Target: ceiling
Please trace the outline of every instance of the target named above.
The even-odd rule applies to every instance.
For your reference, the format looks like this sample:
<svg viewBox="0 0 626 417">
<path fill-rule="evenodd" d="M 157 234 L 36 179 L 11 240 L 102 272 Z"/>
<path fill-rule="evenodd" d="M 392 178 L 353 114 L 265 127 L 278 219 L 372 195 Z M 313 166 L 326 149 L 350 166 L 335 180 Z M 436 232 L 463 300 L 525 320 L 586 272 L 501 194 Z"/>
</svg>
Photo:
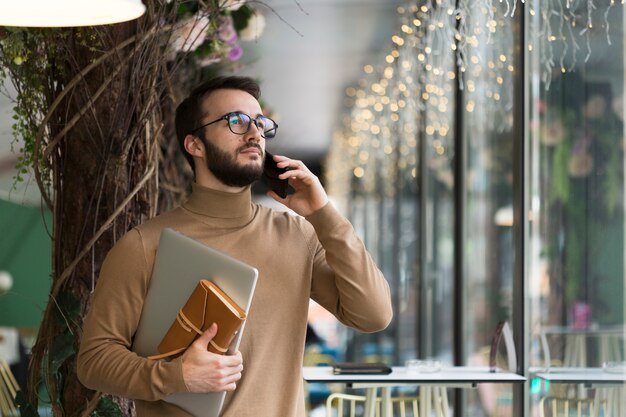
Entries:
<svg viewBox="0 0 626 417">
<path fill-rule="evenodd" d="M 338 126 L 346 86 L 354 86 L 362 75 L 364 65 L 382 62 L 391 47 L 391 37 L 396 29 L 397 6 L 402 2 L 396 0 L 267 0 L 267 4 L 273 8 L 274 12 L 260 4 L 256 6 L 266 17 L 267 25 L 263 34 L 257 41 L 244 44 L 244 74 L 260 78 L 263 98 L 277 117 L 280 130 L 275 140 L 268 145 L 271 151 L 311 162 L 321 159 L 327 152 L 334 128 Z"/>
<path fill-rule="evenodd" d="M 240 74 L 252 76 L 261 81 L 262 97 L 274 114 L 280 127 L 278 136 L 268 145 L 269 151 L 304 160 L 318 175 L 320 162 L 328 150 L 333 130 L 339 124 L 345 88 L 356 84 L 363 73 L 363 65 L 381 62 L 391 46 L 390 38 L 396 28 L 396 8 L 402 2 L 398 0 L 267 0 L 251 3 L 265 15 L 266 27 L 259 40 L 242 43 L 245 51 Z M 0 198 L 6 198 L 12 183 L 15 155 L 11 154 L 12 103 L 4 96 L 0 95 Z M 35 186 L 31 184 L 25 192 L 22 186 L 11 194 L 14 200 L 38 200 Z"/>
</svg>

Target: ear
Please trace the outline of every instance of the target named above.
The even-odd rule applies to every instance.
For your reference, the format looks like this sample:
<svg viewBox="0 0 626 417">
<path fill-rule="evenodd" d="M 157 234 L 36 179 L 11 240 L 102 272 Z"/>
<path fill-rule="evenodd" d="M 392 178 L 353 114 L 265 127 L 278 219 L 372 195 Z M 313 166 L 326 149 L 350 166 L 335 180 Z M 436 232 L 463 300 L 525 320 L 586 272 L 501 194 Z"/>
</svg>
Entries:
<svg viewBox="0 0 626 417">
<path fill-rule="evenodd" d="M 184 148 L 191 156 L 200 158 L 204 157 L 205 150 L 202 141 L 197 137 L 193 135 L 189 134 L 184 138 Z"/>
</svg>

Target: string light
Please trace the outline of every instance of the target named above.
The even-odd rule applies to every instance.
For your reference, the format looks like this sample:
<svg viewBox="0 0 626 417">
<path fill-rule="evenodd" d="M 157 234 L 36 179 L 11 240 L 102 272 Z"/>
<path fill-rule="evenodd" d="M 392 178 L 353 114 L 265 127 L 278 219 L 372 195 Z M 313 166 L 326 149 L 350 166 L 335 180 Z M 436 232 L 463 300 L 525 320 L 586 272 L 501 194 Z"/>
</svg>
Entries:
<svg viewBox="0 0 626 417">
<path fill-rule="evenodd" d="M 592 53 L 591 33 L 606 30 L 606 41 L 610 45 L 609 21 L 613 10 L 625 0 L 602 3 L 597 0 L 575 0 L 527 2 L 520 0 L 426 0 L 398 7 L 398 26 L 389 43 L 390 47 L 379 63 L 366 64 L 363 68 L 363 77 L 356 86 L 345 89 L 347 111 L 343 127 L 335 133 L 328 163 L 335 158 L 329 186 L 346 195 L 352 192 L 394 192 L 379 189 L 381 183 L 387 183 L 392 178 L 404 178 L 408 181 L 417 178 L 418 143 L 431 144 L 427 160 L 432 160 L 437 169 L 448 170 L 454 153 L 455 93 L 457 87 L 463 91 L 463 103 L 457 103 L 470 115 L 464 121 L 466 130 L 504 132 L 512 129 L 513 85 L 517 71 L 513 54 L 513 16 L 524 11 L 532 26 L 526 46 L 528 56 L 540 63 L 540 74 L 544 87 L 548 89 L 555 70 L 562 73 L 573 71 L 582 60 L 587 61 Z M 337 170 L 337 166 L 346 166 L 345 170 Z M 441 178 L 450 176 L 441 172 Z"/>
</svg>

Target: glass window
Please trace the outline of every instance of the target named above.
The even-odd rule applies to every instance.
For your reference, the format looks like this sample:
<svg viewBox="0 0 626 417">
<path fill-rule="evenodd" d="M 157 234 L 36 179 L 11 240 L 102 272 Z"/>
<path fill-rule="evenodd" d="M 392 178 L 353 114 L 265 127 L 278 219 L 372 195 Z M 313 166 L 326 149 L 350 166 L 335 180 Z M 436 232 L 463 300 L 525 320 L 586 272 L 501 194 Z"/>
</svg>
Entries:
<svg viewBox="0 0 626 417">
<path fill-rule="evenodd" d="M 455 56 L 451 46 L 454 42 L 454 32 L 448 29 L 454 25 L 454 17 L 447 7 L 434 8 L 420 8 L 416 18 L 421 22 L 417 55 L 420 62 L 419 83 L 416 90 L 421 106 L 419 114 L 420 128 L 417 134 L 420 144 L 420 154 L 423 159 L 423 166 L 419 178 L 421 189 L 419 196 L 420 210 L 420 249 L 419 300 L 420 310 L 419 341 L 419 358 L 437 358 L 447 365 L 454 364 L 454 253 L 455 201 L 454 194 L 456 185 L 454 181 L 455 133 Z M 433 24 L 441 21 L 441 25 Z"/>
<path fill-rule="evenodd" d="M 560 1 L 534 1 L 533 14 L 528 13 L 529 55 L 528 93 L 529 97 L 529 159 L 528 186 L 530 202 L 528 247 L 526 251 L 530 300 L 529 311 L 531 338 L 530 365 L 536 367 L 601 367 L 607 361 L 624 361 L 624 313 L 624 96 L 623 9 L 610 3 L 568 2 L 568 9 Z M 594 398 L 594 391 L 571 385 L 533 380 L 531 384 L 531 408 L 540 407 L 545 396 L 569 396 L 577 399 Z"/>
<path fill-rule="evenodd" d="M 484 8 L 476 7 L 466 11 L 465 29 L 473 35 L 472 43 L 466 46 L 461 55 L 464 59 L 461 69 L 462 106 L 463 180 L 463 200 L 459 206 L 463 217 L 463 287 L 466 311 L 463 324 L 464 365 L 488 366 L 492 339 L 499 322 L 505 321 L 512 327 L 513 251 L 513 146 L 514 142 L 513 119 L 515 104 L 514 90 L 515 78 L 521 75 L 520 69 L 515 66 L 513 31 L 516 20 L 506 14 L 507 4 L 494 2 L 494 8 L 489 14 Z M 511 386 L 502 384 L 481 384 L 478 389 L 467 391 L 468 414 L 505 417 L 511 415 L 512 395 Z M 497 365 L 504 370 L 508 367 L 505 356 L 499 356 Z"/>
<path fill-rule="evenodd" d="M 349 192 L 351 220 L 390 281 L 396 313 L 392 326 L 382 335 L 350 335 L 352 360 L 383 359 L 399 364 L 412 357 L 441 359 L 444 364 L 488 365 L 492 339 L 499 322 L 508 322 L 518 337 L 527 332 L 525 340 L 517 340 L 517 360 L 529 377 L 528 385 L 482 384 L 475 390 L 462 390 L 460 414 L 482 417 L 534 416 L 556 398 L 568 398 L 570 407 L 587 405 L 596 398 L 603 406 L 626 396 L 624 384 L 586 390 L 582 384 L 568 384 L 536 378 L 537 373 L 547 368 L 568 367 L 568 372 L 585 366 L 581 379 L 612 364 L 624 366 L 625 293 L 624 152 L 624 12 L 618 2 L 528 0 L 523 4 L 509 1 L 472 3 L 444 1 L 406 8 L 400 27 L 407 36 L 394 36 L 394 47 L 382 65 L 365 67 L 368 75 L 357 88 L 347 91 L 350 112 L 331 158 L 350 158 L 349 171 L 334 174 Z M 502 351 L 495 364 L 506 369 L 510 365 Z M 462 309 L 459 315 L 454 314 L 459 298 Z M 518 392 L 530 394 L 518 403 Z M 529 297 L 516 293 L 522 287 Z"/>
</svg>

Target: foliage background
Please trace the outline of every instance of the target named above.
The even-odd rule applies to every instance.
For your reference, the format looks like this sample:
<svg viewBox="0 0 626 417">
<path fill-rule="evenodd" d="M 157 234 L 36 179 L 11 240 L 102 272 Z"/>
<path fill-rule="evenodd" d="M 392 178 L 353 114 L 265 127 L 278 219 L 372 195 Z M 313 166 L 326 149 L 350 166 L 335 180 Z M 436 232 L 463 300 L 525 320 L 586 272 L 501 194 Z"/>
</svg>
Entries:
<svg viewBox="0 0 626 417">
<path fill-rule="evenodd" d="M 78 381 L 75 371 L 75 357 L 80 341 L 82 323 L 103 259 L 110 248 L 127 230 L 179 202 L 186 194 L 191 172 L 177 148 L 173 120 L 176 105 L 192 86 L 223 71 L 235 71 L 243 51 L 239 43 L 240 38 L 255 39 L 265 27 L 262 14 L 243 1 L 223 0 L 148 0 L 146 14 L 136 21 L 98 27 L 60 28 L 0 28 L 0 81 L 8 77 L 17 91 L 14 109 L 14 149 L 18 154 L 16 183 L 31 175 L 35 178 L 44 201 L 54 215 L 49 229 L 52 241 L 52 289 L 32 354 L 29 370 L 28 392 L 18 394 L 21 416 L 37 416 L 40 399 L 47 400 L 55 416 L 92 416 L 133 415 L 133 402 L 106 397 L 88 390 Z"/>
</svg>

